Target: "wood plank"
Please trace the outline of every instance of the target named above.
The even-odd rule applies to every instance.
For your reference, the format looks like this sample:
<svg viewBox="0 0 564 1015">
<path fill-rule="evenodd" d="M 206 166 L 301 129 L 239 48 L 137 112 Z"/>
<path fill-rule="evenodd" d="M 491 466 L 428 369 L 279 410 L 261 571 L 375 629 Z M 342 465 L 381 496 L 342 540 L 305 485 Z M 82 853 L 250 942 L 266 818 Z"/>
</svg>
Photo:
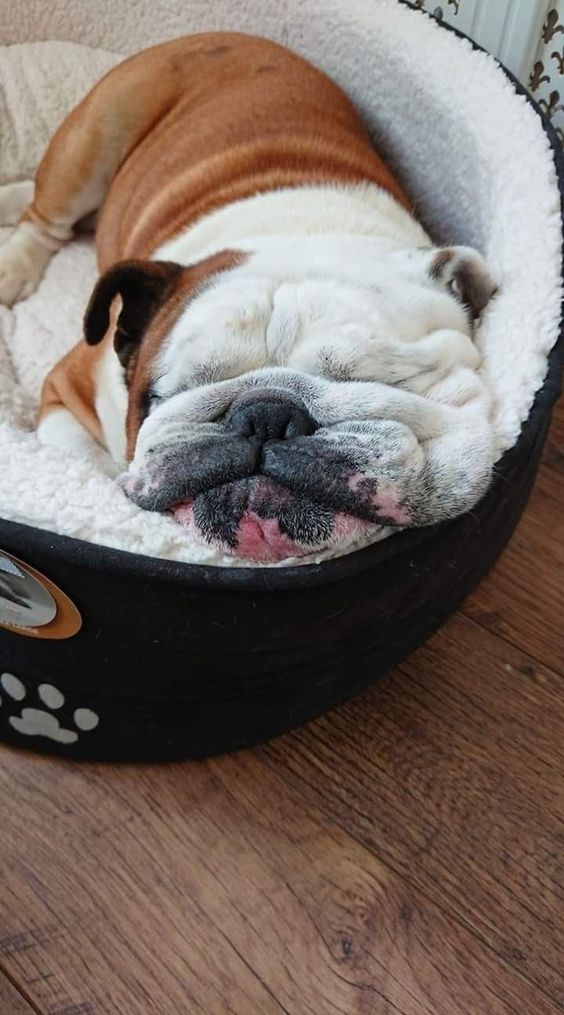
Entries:
<svg viewBox="0 0 564 1015">
<path fill-rule="evenodd" d="M 564 474 L 564 398 L 561 398 L 554 409 L 551 426 L 543 452 L 543 463 L 551 468 L 555 469 Z"/>
<path fill-rule="evenodd" d="M 564 790 L 563 769 L 564 689 L 561 678 L 464 618 L 455 617 L 397 673 L 339 711 L 263 749 L 272 766 L 300 790 L 307 802 L 319 806 L 406 882 L 464 924 L 513 967 L 550 995 L 558 1011 L 564 1008 L 562 945 L 564 938 Z"/>
<path fill-rule="evenodd" d="M 462 612 L 486 628 L 506 639 L 538 661 L 558 672 L 564 671 L 564 491 L 563 474 L 543 465 L 539 471 L 529 506 L 507 548 L 490 573 L 463 605 Z"/>
<path fill-rule="evenodd" d="M 162 1012 L 317 1015 L 464 1015 L 468 1013 L 554 1015 L 555 1004 L 525 979 L 511 955 L 499 956 L 438 904 L 394 872 L 291 785 L 291 769 L 273 763 L 270 748 L 186 766 L 148 767 L 73 766 L 4 750 L 0 781 L 18 807 L 3 807 L 2 834 L 7 864 L 0 948 L 7 970 L 44 1011 L 68 1015 L 149 1015 Z M 346 744 L 339 743 L 339 722 L 331 722 L 328 752 L 343 758 Z M 295 745 L 309 739 L 313 751 L 322 729 L 317 725 L 291 738 Z M 376 785 L 369 821 L 376 823 L 382 807 Z"/>
<path fill-rule="evenodd" d="M 0 969 L 0 1012 L 4 1015 L 38 1015 L 42 1015 L 39 1009 L 28 1003 L 22 995 L 18 992 L 10 981 Z"/>
</svg>

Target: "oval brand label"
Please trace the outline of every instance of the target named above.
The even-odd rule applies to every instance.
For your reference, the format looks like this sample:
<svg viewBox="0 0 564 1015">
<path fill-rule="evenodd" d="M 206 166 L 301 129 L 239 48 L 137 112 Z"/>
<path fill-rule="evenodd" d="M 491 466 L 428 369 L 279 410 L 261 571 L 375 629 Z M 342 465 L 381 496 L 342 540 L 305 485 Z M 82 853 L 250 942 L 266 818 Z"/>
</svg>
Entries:
<svg viewBox="0 0 564 1015">
<path fill-rule="evenodd" d="M 67 596 L 46 577 L 18 559 L 0 549 L 0 626 L 15 633 L 37 638 L 62 639 L 71 637 L 79 631 L 82 625 L 82 619 L 77 609 Z"/>
</svg>

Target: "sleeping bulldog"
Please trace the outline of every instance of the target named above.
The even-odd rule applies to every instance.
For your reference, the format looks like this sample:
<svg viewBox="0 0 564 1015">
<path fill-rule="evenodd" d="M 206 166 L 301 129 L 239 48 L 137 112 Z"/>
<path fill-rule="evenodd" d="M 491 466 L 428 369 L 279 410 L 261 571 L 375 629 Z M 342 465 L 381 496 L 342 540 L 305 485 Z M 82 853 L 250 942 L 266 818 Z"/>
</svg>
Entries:
<svg viewBox="0 0 564 1015">
<path fill-rule="evenodd" d="M 54 252 L 71 239 L 75 226 L 95 214 L 99 277 L 84 316 L 84 338 L 53 369 L 44 383 L 38 433 L 41 441 L 81 453 L 98 441 L 126 468 L 119 480 L 126 495 L 145 510 L 169 513 L 200 538 L 241 559 L 268 563 L 347 545 L 390 526 L 404 528 L 438 522 L 470 509 L 486 490 L 492 477 L 493 455 L 489 397 L 478 374 L 479 355 L 473 341 L 473 325 L 496 289 L 481 254 L 467 247 L 436 248 L 414 216 L 409 199 L 378 153 L 350 100 L 326 75 L 293 53 L 269 40 L 231 33 L 210 33 L 183 38 L 142 51 L 108 73 L 59 127 L 38 169 L 33 198 L 0 254 L 0 301 L 9 305 L 33 292 Z M 13 186 L 13 205 L 20 201 L 21 187 Z"/>
</svg>

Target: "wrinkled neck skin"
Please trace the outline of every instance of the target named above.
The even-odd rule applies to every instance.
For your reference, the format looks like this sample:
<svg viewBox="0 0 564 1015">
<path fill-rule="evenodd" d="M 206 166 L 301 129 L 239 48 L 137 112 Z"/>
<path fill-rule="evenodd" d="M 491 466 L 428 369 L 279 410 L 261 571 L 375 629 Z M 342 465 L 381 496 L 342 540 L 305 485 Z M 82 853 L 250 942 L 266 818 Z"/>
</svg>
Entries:
<svg viewBox="0 0 564 1015">
<path fill-rule="evenodd" d="M 436 278 L 432 266 L 436 251 L 419 223 L 385 192 L 372 185 L 303 188 L 254 197 L 214 212 L 154 251 L 153 258 L 189 265 L 227 247 L 247 256 L 190 300 L 177 318 L 154 363 L 150 409 L 137 434 L 133 457 L 120 482 L 129 496 L 146 510 L 169 511 L 198 536 L 245 560 L 272 563 L 373 540 L 389 529 L 436 523 L 470 509 L 489 487 L 493 464 L 489 395 L 477 373 L 480 357 L 473 340 L 472 320 L 448 283 Z M 264 446 L 259 460 L 222 422 L 230 406 L 245 393 L 262 387 L 288 394 L 299 400 L 318 425 L 314 434 Z M 116 459 L 126 458 L 125 401 L 120 372 L 106 367 L 112 386 L 102 423 L 107 443 Z"/>
</svg>

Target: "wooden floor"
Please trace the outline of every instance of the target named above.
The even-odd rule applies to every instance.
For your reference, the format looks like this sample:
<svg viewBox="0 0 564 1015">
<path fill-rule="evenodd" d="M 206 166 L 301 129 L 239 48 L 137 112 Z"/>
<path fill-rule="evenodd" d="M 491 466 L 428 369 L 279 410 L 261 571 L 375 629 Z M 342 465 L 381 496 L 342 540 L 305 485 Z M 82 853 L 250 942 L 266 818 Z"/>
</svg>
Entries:
<svg viewBox="0 0 564 1015">
<path fill-rule="evenodd" d="M 398 671 L 337 712 L 261 749 L 196 764 L 155 767 L 72 765 L 5 749 L 0 752 L 0 838 L 2 863 L 0 931 L 0 1012 L 4 1015 L 161 1015 L 287 1013 L 294 1015 L 491 1015 L 538 1015 L 564 1011 L 564 407 L 560 405 L 528 511 L 503 558 L 460 612 Z"/>
</svg>

